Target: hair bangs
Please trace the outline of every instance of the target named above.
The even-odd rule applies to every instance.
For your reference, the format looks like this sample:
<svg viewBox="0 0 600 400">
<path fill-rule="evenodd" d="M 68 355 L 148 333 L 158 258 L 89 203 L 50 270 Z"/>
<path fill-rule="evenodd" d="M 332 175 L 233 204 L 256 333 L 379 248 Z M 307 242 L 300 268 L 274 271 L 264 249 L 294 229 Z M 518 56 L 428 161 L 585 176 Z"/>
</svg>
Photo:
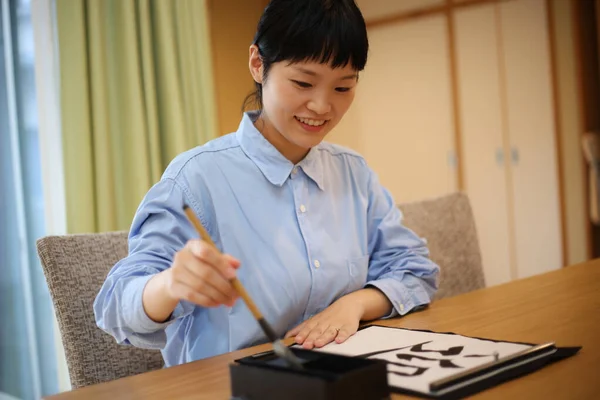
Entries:
<svg viewBox="0 0 600 400">
<path fill-rule="evenodd" d="M 357 28 L 355 24 L 350 24 L 347 20 L 335 15 L 320 21 L 315 21 L 311 24 L 301 24 L 297 30 L 290 26 L 289 33 L 281 42 L 280 50 L 276 61 L 288 61 L 292 63 L 304 61 L 313 61 L 329 65 L 334 68 L 344 67 L 350 64 L 356 71 L 362 71 L 366 65 L 368 44 L 366 42 L 366 35 Z"/>
<path fill-rule="evenodd" d="M 281 9 L 277 16 L 268 23 L 264 21 L 263 29 L 258 31 L 255 41 L 262 55 L 266 55 L 270 63 L 285 61 L 292 63 L 304 61 L 313 61 L 325 64 L 330 64 L 333 68 L 344 67 L 349 64 L 357 71 L 362 71 L 366 65 L 368 49 L 368 42 L 365 23 L 361 13 L 352 0 L 307 0 L 299 1 L 295 0 L 286 2 L 286 7 Z M 269 6 L 273 6 L 282 2 L 274 0 Z M 268 6 L 265 14 L 269 14 Z"/>
</svg>

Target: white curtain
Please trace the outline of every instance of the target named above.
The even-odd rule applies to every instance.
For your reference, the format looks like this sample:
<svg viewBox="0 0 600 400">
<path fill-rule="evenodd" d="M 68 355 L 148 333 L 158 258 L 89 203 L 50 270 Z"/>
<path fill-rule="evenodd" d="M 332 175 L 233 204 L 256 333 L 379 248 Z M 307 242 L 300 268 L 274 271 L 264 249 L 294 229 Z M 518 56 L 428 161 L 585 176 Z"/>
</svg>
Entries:
<svg viewBox="0 0 600 400">
<path fill-rule="evenodd" d="M 11 396 L 21 399 L 35 399 L 58 392 L 58 376 L 56 356 L 52 305 L 35 247 L 35 241 L 45 234 L 44 200 L 42 190 L 42 175 L 40 160 L 34 62 L 34 48 L 30 0 L 0 0 L 0 239 L 0 397 Z"/>
</svg>

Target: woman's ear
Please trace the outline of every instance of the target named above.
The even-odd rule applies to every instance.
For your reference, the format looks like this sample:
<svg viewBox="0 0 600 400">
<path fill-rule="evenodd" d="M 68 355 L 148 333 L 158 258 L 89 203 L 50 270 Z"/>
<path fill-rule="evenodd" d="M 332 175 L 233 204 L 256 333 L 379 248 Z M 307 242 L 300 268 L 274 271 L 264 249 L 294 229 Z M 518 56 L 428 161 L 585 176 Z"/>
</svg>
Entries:
<svg viewBox="0 0 600 400">
<path fill-rule="evenodd" d="M 252 76 L 255 82 L 262 84 L 263 82 L 263 62 L 261 57 L 259 51 L 258 47 L 254 44 L 252 44 L 249 49 L 249 68 Z"/>
</svg>

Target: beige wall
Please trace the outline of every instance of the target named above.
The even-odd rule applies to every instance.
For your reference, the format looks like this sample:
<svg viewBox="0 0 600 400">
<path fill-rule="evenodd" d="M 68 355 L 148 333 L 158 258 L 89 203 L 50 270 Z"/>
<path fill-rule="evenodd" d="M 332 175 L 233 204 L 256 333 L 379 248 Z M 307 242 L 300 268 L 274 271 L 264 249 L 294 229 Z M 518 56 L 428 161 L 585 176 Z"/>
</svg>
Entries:
<svg viewBox="0 0 600 400">
<path fill-rule="evenodd" d="M 406 13 L 429 8 L 436 6 L 443 6 L 446 2 L 446 0 L 355 0 L 360 9 L 366 21 L 371 21 L 385 19 L 391 15 L 402 13 Z"/>
<path fill-rule="evenodd" d="M 392 194 L 397 203 L 420 200 L 456 191 L 457 171 L 450 159 L 455 154 L 450 71 L 447 42 L 447 32 L 443 14 L 435 14 L 403 23 L 382 25 L 370 30 L 370 53 L 367 67 L 360 78 L 359 88 L 353 111 L 357 118 L 353 125 L 362 135 L 361 148 L 357 148 L 378 175 L 381 182 Z"/>
<path fill-rule="evenodd" d="M 236 130 L 241 117 L 241 107 L 246 96 L 253 90 L 254 86 L 248 67 L 248 48 L 252 42 L 258 21 L 267 2 L 266 0 L 210 0 L 208 4 L 209 10 L 215 80 L 215 88 L 218 114 L 219 132 L 225 134 Z"/>
</svg>

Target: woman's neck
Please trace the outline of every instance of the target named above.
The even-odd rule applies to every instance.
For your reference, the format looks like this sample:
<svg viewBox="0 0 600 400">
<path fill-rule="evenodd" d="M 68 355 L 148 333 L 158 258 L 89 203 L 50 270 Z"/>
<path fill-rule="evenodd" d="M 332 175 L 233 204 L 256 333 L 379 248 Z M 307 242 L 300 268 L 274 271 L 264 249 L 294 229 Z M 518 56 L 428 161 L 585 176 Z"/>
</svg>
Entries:
<svg viewBox="0 0 600 400">
<path fill-rule="evenodd" d="M 301 161 L 308 154 L 309 150 L 296 145 L 287 139 L 276 129 L 265 115 L 262 112 L 254 122 L 254 125 L 268 142 L 272 145 L 287 159 L 294 165 Z"/>
</svg>

